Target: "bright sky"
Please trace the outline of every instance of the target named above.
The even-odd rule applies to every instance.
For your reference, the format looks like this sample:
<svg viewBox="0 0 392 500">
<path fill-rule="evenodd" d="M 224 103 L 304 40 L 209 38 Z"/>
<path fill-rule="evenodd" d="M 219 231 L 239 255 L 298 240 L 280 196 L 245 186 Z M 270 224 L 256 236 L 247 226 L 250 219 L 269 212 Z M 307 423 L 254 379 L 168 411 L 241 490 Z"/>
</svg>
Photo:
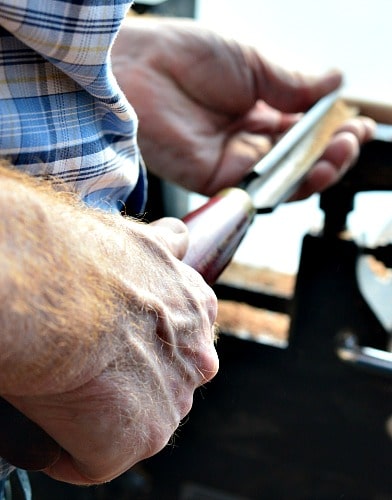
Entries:
<svg viewBox="0 0 392 500">
<path fill-rule="evenodd" d="M 267 57 L 289 68 L 314 73 L 338 67 L 346 74 L 343 95 L 378 102 L 392 102 L 392 62 L 390 52 L 392 45 L 392 0 L 330 0 L 323 2 L 312 0 L 198 0 L 197 16 L 200 21 L 224 34 L 258 46 Z M 318 197 L 314 196 L 307 201 L 279 207 L 272 215 L 258 217 L 235 256 L 235 260 L 292 273 L 297 270 L 302 237 L 309 229 L 320 227 L 323 215 L 318 209 Z M 357 207 L 350 217 L 350 227 L 363 243 L 370 244 L 377 239 L 380 233 L 389 222 L 392 211 L 392 196 L 388 193 L 375 197 L 371 194 L 361 195 L 357 202 Z M 194 206 L 202 202 L 198 197 L 191 202 Z"/>
</svg>

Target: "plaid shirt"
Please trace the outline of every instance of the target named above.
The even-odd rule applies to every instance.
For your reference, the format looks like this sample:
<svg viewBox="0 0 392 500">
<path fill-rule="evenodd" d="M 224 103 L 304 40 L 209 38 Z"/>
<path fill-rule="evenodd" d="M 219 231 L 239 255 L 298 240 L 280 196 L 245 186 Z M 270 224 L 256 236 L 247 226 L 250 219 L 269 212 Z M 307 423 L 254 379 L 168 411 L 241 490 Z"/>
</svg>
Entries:
<svg viewBox="0 0 392 500">
<path fill-rule="evenodd" d="M 69 185 L 70 189 L 78 191 L 87 203 L 109 210 L 120 209 L 137 184 L 135 210 L 142 210 L 144 190 L 139 174 L 140 159 L 136 141 L 137 120 L 134 111 L 120 90 L 112 74 L 108 56 L 111 45 L 132 2 L 119 0 L 0 0 L 0 155 L 9 159 L 14 165 L 35 175 L 50 175 Z"/>
</svg>

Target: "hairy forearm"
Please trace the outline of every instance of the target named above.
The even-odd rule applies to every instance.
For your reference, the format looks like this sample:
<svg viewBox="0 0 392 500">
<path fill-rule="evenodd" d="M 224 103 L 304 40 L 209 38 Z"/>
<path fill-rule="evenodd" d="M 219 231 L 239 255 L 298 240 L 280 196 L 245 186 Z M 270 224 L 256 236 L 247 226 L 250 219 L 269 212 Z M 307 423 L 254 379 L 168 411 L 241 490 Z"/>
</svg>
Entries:
<svg viewBox="0 0 392 500">
<path fill-rule="evenodd" d="M 0 168 L 0 256 L 2 263 L 0 273 L 0 392 L 13 393 L 51 391 L 54 385 L 57 391 L 62 384 L 68 389 L 70 383 L 81 383 L 103 369 L 112 358 L 115 347 L 107 339 L 116 310 L 115 294 L 110 271 L 110 257 L 96 248 L 94 234 L 103 233 L 107 230 L 105 222 L 95 212 L 84 210 L 75 197 L 70 194 L 56 192 L 46 185 L 12 172 L 7 168 Z"/>
<path fill-rule="evenodd" d="M 216 297 L 198 273 L 180 261 L 187 247 L 187 229 L 179 220 L 173 225 L 161 220 L 153 224 L 144 224 L 128 218 L 90 209 L 81 204 L 73 195 L 57 192 L 28 178 L 0 169 L 0 256 L 2 264 L 0 275 L 0 394 L 57 441 L 65 451 L 48 473 L 53 477 L 78 484 L 106 481 L 121 473 L 138 461 L 154 454 L 164 446 L 190 408 L 194 390 L 215 375 L 219 363 L 213 343 L 213 325 L 216 315 Z"/>
</svg>

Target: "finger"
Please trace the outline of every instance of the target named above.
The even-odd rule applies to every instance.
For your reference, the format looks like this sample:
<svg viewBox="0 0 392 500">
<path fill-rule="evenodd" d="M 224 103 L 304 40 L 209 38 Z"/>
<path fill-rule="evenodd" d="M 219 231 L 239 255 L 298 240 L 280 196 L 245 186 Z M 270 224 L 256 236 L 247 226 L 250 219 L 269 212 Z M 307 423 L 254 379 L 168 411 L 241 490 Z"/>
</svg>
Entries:
<svg viewBox="0 0 392 500">
<path fill-rule="evenodd" d="M 334 137 L 319 160 L 315 165 L 292 199 L 297 200 L 305 198 L 316 192 L 320 192 L 338 181 L 356 161 L 360 152 L 360 145 L 372 139 L 376 128 L 375 121 L 367 117 L 361 116 L 348 120 L 339 128 Z"/>
<path fill-rule="evenodd" d="M 322 156 L 316 163 L 296 193 L 291 199 L 292 201 L 303 199 L 316 192 L 321 192 L 338 181 L 355 162 L 359 155 L 360 147 L 358 140 L 355 134 L 346 131 L 342 131 L 337 134 L 330 143 Z"/>
<path fill-rule="evenodd" d="M 174 256 L 180 260 L 183 258 L 187 250 L 189 243 L 189 236 L 187 226 L 179 219 L 172 217 L 165 217 L 153 222 L 148 225 L 153 230 L 155 235 L 164 243 Z"/>
<path fill-rule="evenodd" d="M 376 122 L 368 117 L 357 117 L 346 121 L 337 131 L 337 135 L 340 132 L 348 132 L 354 135 L 358 140 L 361 143 L 367 142 L 373 138 L 376 128 Z"/>
<path fill-rule="evenodd" d="M 342 83 L 342 76 L 341 72 L 334 70 L 330 71 L 323 75 L 317 76 L 305 75 L 297 72 L 289 71 L 265 59 L 255 51 L 250 59 L 256 85 L 257 98 L 265 100 L 270 105 L 280 110 L 287 112 L 298 112 L 306 110 L 315 102 L 325 95 L 337 89 Z"/>
<path fill-rule="evenodd" d="M 284 113 L 270 106 L 265 101 L 258 101 L 252 109 L 243 117 L 242 117 L 233 124 L 233 131 L 244 131 L 255 134 L 264 134 L 275 135 L 283 133 L 290 127 L 297 122 L 302 114 L 298 113 L 293 114 Z"/>
<path fill-rule="evenodd" d="M 241 182 L 246 174 L 250 172 L 257 161 L 258 161 L 271 150 L 272 144 L 271 137 L 254 133 L 250 133 L 243 131 L 238 131 L 232 135 L 226 143 L 218 167 L 214 172 L 214 176 L 210 178 L 203 189 L 203 195 L 212 196 L 220 190 L 229 186 L 235 186 Z"/>
<path fill-rule="evenodd" d="M 53 465 L 47 468 L 42 470 L 46 474 L 53 479 L 61 481 L 65 481 L 71 484 L 82 486 L 97 484 L 99 481 L 90 479 L 79 471 L 76 463 L 74 459 L 63 449 L 60 459 Z"/>
</svg>

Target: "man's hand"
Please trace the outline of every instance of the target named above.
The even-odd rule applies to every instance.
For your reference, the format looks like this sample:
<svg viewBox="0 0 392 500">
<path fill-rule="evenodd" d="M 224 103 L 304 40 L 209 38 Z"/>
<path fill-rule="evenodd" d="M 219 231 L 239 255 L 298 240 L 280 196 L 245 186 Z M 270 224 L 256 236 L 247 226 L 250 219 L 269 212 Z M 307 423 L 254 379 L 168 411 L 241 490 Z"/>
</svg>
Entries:
<svg viewBox="0 0 392 500">
<path fill-rule="evenodd" d="M 85 208 L 66 193 L 59 194 L 16 173 L 0 170 L 0 208 L 2 215 L 0 223 L 1 286 L 0 343 L 0 394 L 53 437 L 63 449 L 60 459 L 44 472 L 57 479 L 78 484 L 98 483 L 114 478 L 139 461 L 156 453 L 165 446 L 190 408 L 195 389 L 212 378 L 217 371 L 218 362 L 214 344 L 214 325 L 217 305 L 215 295 L 198 274 L 180 261 L 186 250 L 188 241 L 186 227 L 177 219 L 163 219 L 151 225 Z"/>
<path fill-rule="evenodd" d="M 139 141 L 148 168 L 157 175 L 191 190 L 212 196 L 221 188 L 238 184 L 254 165 L 298 118 L 298 114 L 303 112 L 324 95 L 339 87 L 342 76 L 335 71 L 318 79 L 288 72 L 264 59 L 255 49 L 221 37 L 191 21 L 130 18 L 122 28 L 112 52 L 113 69 L 121 87 L 138 114 L 140 120 Z M 370 119 L 358 118 L 349 121 L 336 135 L 297 193 L 296 198 L 305 197 L 316 191 L 320 191 L 338 180 L 357 157 L 361 143 L 371 138 L 374 125 Z"/>
</svg>

